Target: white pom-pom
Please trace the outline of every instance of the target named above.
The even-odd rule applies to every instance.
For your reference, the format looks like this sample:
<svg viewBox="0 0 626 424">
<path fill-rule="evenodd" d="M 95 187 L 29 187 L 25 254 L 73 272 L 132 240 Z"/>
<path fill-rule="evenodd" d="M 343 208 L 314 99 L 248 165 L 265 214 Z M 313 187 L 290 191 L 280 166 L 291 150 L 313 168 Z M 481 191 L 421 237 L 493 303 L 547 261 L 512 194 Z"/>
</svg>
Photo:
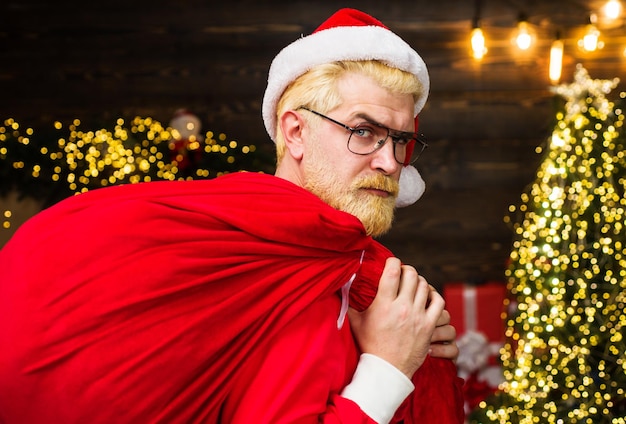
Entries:
<svg viewBox="0 0 626 424">
<path fill-rule="evenodd" d="M 398 196 L 396 199 L 396 207 L 406 207 L 416 202 L 421 197 L 425 190 L 425 183 L 421 176 L 415 167 L 411 166 L 407 166 L 402 169 L 399 182 L 400 187 Z"/>
</svg>

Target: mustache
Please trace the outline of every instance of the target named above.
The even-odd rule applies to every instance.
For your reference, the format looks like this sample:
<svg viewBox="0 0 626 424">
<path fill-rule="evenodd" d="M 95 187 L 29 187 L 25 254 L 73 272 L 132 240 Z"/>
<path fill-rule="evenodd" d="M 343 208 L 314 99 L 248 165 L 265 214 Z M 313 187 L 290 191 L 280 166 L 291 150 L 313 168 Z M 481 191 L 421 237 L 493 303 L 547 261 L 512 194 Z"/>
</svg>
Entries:
<svg viewBox="0 0 626 424">
<path fill-rule="evenodd" d="M 391 194 L 392 196 L 397 197 L 399 190 L 399 182 L 391 177 L 379 174 L 371 176 L 364 177 L 355 182 L 355 189 L 373 189 L 385 191 Z"/>
</svg>

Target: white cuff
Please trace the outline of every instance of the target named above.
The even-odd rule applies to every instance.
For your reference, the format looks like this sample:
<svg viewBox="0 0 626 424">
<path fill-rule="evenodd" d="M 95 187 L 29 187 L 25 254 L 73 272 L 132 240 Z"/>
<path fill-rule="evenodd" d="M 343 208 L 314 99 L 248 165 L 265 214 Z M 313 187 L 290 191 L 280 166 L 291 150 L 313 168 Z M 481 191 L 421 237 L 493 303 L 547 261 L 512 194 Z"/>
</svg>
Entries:
<svg viewBox="0 0 626 424">
<path fill-rule="evenodd" d="M 342 391 L 341 396 L 354 402 L 371 418 L 379 424 L 386 424 L 390 422 L 399 406 L 414 389 L 414 385 L 409 378 L 388 362 L 374 355 L 365 353 L 361 356 L 352 380 Z"/>
</svg>

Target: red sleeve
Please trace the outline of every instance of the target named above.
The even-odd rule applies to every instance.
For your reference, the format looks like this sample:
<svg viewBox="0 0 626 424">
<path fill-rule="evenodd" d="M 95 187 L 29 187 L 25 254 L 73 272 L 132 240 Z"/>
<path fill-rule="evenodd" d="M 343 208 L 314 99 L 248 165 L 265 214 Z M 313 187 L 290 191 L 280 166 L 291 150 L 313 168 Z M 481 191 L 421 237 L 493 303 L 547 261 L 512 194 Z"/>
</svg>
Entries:
<svg viewBox="0 0 626 424">
<path fill-rule="evenodd" d="M 340 300 L 335 296 L 314 303 L 303 311 L 267 344 L 266 348 L 254 356 L 238 371 L 232 389 L 223 407 L 222 421 L 234 424 L 246 424 L 251 422 L 292 423 L 329 423 L 376 424 L 355 403 L 338 395 L 342 389 L 351 381 L 359 356 L 347 321 L 342 329 L 337 329 L 337 318 Z"/>
</svg>

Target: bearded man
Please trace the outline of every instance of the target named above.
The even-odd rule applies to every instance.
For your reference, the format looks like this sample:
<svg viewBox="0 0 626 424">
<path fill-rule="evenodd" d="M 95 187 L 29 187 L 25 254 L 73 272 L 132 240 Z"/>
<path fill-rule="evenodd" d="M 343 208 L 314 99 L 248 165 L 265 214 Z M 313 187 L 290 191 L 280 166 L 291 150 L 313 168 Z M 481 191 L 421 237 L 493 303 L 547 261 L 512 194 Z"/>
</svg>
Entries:
<svg viewBox="0 0 626 424">
<path fill-rule="evenodd" d="M 462 399 L 453 361 L 458 352 L 443 299 L 412 266 L 403 264 L 374 239 L 391 229 L 395 207 L 414 203 L 423 191 L 423 182 L 412 165 L 426 145 L 417 135 L 416 118 L 427 97 L 429 82 L 425 65 L 415 51 L 376 19 L 357 10 L 341 9 L 312 34 L 287 46 L 272 63 L 263 105 L 264 124 L 277 149 L 276 176 L 240 172 L 213 180 L 148 183 L 96 190 L 64 201 L 29 220 L 0 253 L 0 345 L 0 421 L 4 424 L 43 422 L 52 423 L 200 422 L 205 423 L 419 423 L 462 423 Z"/>
</svg>

